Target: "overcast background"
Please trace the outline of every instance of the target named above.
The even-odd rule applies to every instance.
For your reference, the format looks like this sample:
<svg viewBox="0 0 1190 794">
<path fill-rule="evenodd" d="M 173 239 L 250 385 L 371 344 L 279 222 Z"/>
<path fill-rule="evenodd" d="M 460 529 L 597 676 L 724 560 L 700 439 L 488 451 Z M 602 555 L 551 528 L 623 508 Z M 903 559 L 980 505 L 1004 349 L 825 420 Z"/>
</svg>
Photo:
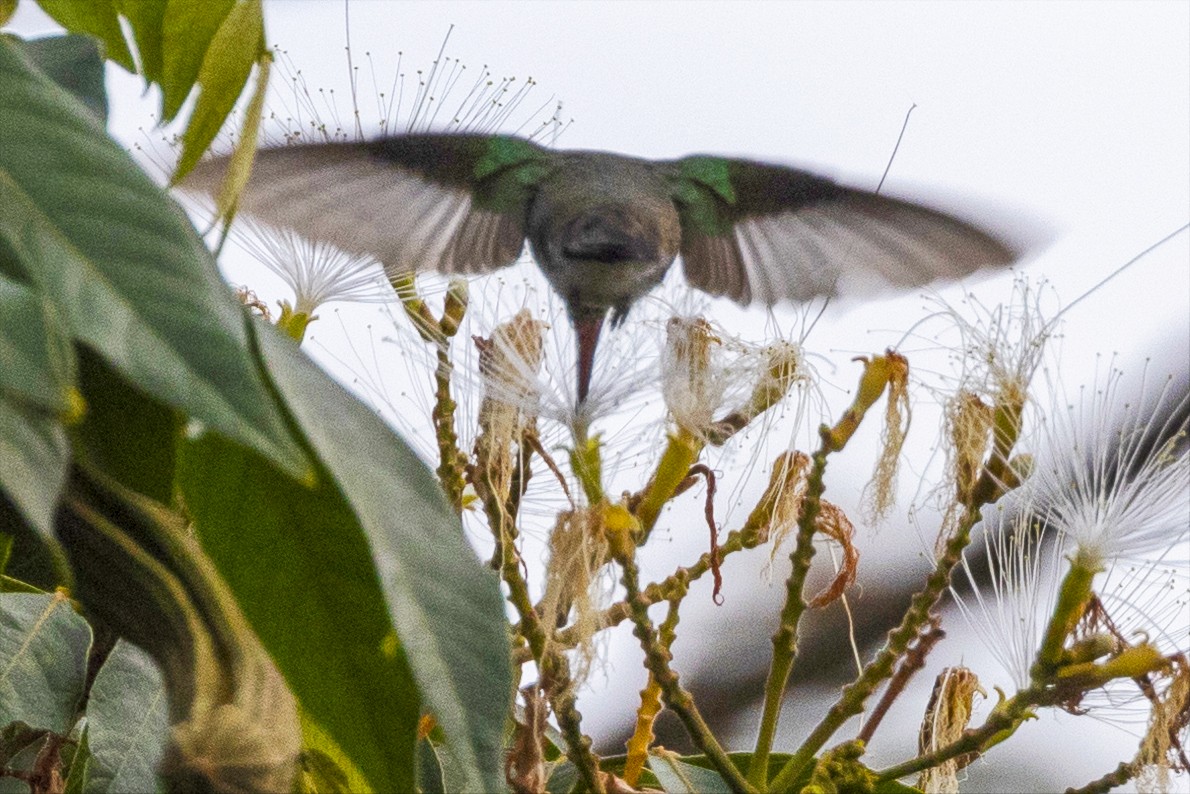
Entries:
<svg viewBox="0 0 1190 794">
<path fill-rule="evenodd" d="M 401 58 L 402 71 L 428 70 L 452 24 L 447 52 L 475 74 L 486 64 L 497 75 L 537 81 L 512 129 L 535 107 L 560 100 L 566 128 L 558 145 L 668 158 L 703 151 L 813 167 L 862 187 L 876 187 L 910 105 L 917 105 L 884 189 L 895 194 L 941 197 L 945 205 L 1023 240 L 1049 240 L 1020 264 L 1032 279 L 1049 279 L 1048 306 L 1068 305 L 1110 272 L 1190 219 L 1190 3 L 1070 3 L 393 3 L 370 0 L 350 4 L 350 36 L 356 64 L 368 68 L 366 52 L 386 85 Z M 1151 375 L 1185 378 L 1190 347 L 1190 236 L 1183 233 L 1074 307 L 1066 317 L 1059 377 L 1069 390 L 1088 380 L 1101 353 L 1135 375 L 1152 356 Z M 756 562 L 730 569 L 726 605 L 715 609 L 704 591 L 690 597 L 699 611 L 685 620 L 678 667 L 696 689 L 720 694 L 734 684 L 759 690 L 781 587 L 765 585 Z M 1041 790 L 1085 783 L 1134 753 L 1138 724 L 1121 726 L 1045 713 L 1015 740 L 972 767 L 967 788 Z M 856 372 L 849 356 L 894 344 L 927 310 L 919 291 L 874 303 L 832 306 L 806 342 L 819 355 L 829 404 L 843 404 Z M 312 87 L 334 88 L 343 108 L 349 106 L 342 2 L 266 2 L 269 42 L 281 45 Z M 962 662 L 976 669 L 987 685 L 1009 683 L 981 654 L 961 620 L 949 616 L 950 635 L 878 737 L 868 759 L 877 767 L 912 754 L 920 715 L 937 668 Z M 632 638 L 620 632 L 583 700 L 586 727 L 607 747 L 626 731 L 644 674 Z M 922 545 L 901 508 L 879 534 L 861 534 L 864 568 L 853 606 L 861 615 L 906 582 L 920 581 Z M 112 69 L 112 131 L 130 144 L 143 138 L 156 98 L 142 96 L 139 81 Z M 342 325 L 377 338 L 375 307 L 345 307 L 314 326 L 315 352 L 327 360 L 352 357 L 333 338 Z M 817 717 L 838 682 L 799 690 L 803 705 L 786 709 L 780 742 L 787 750 Z M 870 448 L 833 466 L 832 493 L 845 507 L 853 503 L 870 467 Z M 665 536 L 658 573 L 687 562 L 706 545 L 701 528 L 697 537 Z M 762 338 L 768 317 L 715 305 L 713 315 L 741 335 Z M 1010 297 L 1012 274 L 997 274 L 964 285 L 990 305 Z M 821 637 L 802 668 L 846 658 L 838 637 Z M 756 715 L 729 695 L 735 710 L 736 745 L 750 747 Z M 25 35 L 52 30 L 26 1 L 13 24 Z M 917 455 L 928 455 L 931 421 L 927 405 L 915 420 Z M 232 273 L 271 299 L 285 296 L 254 270 Z M 777 313 L 778 323 L 789 329 L 798 315 Z M 336 373 L 350 384 L 359 371 L 340 367 Z M 941 294 L 958 301 L 964 287 L 952 286 Z"/>
</svg>

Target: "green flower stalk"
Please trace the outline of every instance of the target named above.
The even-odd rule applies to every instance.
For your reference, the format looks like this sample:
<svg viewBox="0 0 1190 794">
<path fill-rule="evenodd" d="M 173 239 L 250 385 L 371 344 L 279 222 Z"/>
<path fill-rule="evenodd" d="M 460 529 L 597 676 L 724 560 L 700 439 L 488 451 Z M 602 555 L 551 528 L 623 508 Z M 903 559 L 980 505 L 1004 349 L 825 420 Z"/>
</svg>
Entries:
<svg viewBox="0 0 1190 794">
<path fill-rule="evenodd" d="M 645 489 L 633 500 L 635 513 L 642 527 L 642 543 L 653 528 L 662 509 L 689 475 L 704 446 L 703 434 L 710 424 L 726 386 L 720 370 L 713 366 L 713 349 L 721 344 L 709 324 L 701 318 L 687 319 L 674 317 L 668 322 L 665 353 L 663 357 L 663 395 L 675 428 L 668 434 L 667 443 L 654 473 Z"/>
<path fill-rule="evenodd" d="M 1062 663 L 1067 659 L 1066 644 L 1073 635 L 1093 595 L 1092 583 L 1096 575 L 1103 572 L 1097 561 L 1076 553 L 1070 561 L 1070 566 L 1059 588 L 1055 608 L 1037 654 L 1037 661 L 1031 673 L 1034 680 L 1043 682 L 1052 677 Z"/>
<path fill-rule="evenodd" d="M 1173 446 L 1185 432 L 1185 421 L 1157 431 L 1142 423 L 1156 408 L 1159 414 L 1177 416 L 1187 397 L 1176 397 L 1165 386 L 1153 400 L 1143 398 L 1124 404 L 1120 372 L 1112 370 L 1103 385 L 1084 395 L 1078 406 L 1057 406 L 1047 413 L 1040 431 L 1044 455 L 1003 512 L 985 521 L 985 540 L 994 560 L 995 600 L 973 611 L 969 596 L 958 599 L 974 626 L 1001 626 L 985 635 L 991 648 L 1010 649 L 1005 663 L 1019 686 L 1052 679 L 1061 667 L 1077 661 L 1092 662 L 1113 649 L 1101 634 L 1086 635 L 1078 629 L 1099 590 L 1120 562 L 1144 564 L 1144 556 L 1178 546 L 1190 532 L 1185 521 L 1190 485 L 1190 461 L 1184 448 Z M 1131 624 L 1118 627 L 1124 634 L 1139 630 L 1156 636 L 1161 631 L 1136 612 L 1134 602 L 1125 613 Z M 1037 628 L 1035 613 L 1042 608 L 1049 615 L 1043 632 Z M 1173 440 L 1154 446 L 1146 440 L 1155 437 Z"/>
<path fill-rule="evenodd" d="M 756 745 L 748 772 L 748 780 L 754 787 L 763 787 L 769 780 L 768 765 L 787 682 L 796 657 L 798 628 L 807 605 L 803 591 L 814 553 L 813 536 L 819 529 L 817 522 L 825 489 L 824 476 L 829 454 L 842 449 L 854 434 L 867 411 L 883 394 L 895 369 L 892 362 L 905 360 L 891 352 L 887 355 L 866 360 L 855 398 L 840 420 L 832 427 L 823 426 L 820 430 L 821 447 L 814 455 L 797 521 L 798 531 L 794 549 L 790 556 L 792 568 L 786 583 L 786 596 L 777 631 L 772 638 L 773 656 L 766 682 L 763 709 Z M 804 767 L 793 768 L 796 758 L 790 760 L 772 782 L 774 791 L 796 778 Z"/>
<path fill-rule="evenodd" d="M 645 489 L 633 498 L 632 503 L 642 526 L 642 544 L 647 538 L 663 508 L 685 482 L 706 445 L 721 446 L 742 429 L 785 399 L 796 384 L 808 382 L 809 376 L 800 347 L 791 343 L 781 342 L 756 350 L 746 350 L 733 362 L 723 361 L 723 339 L 705 319 L 674 317 L 667 324 L 666 348 L 663 357 L 662 394 L 674 425 L 655 471 Z M 750 382 L 750 388 L 740 405 L 718 419 L 714 418 L 728 399 Z"/>
<path fill-rule="evenodd" d="M 457 333 L 468 306 L 468 289 L 465 280 L 453 280 L 448 289 L 441 317 L 435 317 L 429 307 L 419 294 L 412 273 L 392 278 L 391 285 L 408 317 L 422 339 L 433 347 L 437 363 L 433 375 L 435 390 L 431 418 L 433 423 L 438 456 L 437 474 L 444 490 L 455 510 L 461 512 L 464 498 L 466 457 L 459 447 L 455 416 L 457 405 L 452 394 L 452 380 L 454 368 L 450 350 L 450 341 Z"/>
</svg>

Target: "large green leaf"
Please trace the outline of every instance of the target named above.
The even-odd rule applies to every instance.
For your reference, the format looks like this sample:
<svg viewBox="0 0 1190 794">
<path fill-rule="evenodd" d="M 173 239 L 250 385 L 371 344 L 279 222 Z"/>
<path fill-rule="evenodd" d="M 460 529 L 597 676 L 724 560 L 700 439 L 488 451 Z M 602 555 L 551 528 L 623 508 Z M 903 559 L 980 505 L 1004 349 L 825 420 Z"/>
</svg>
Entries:
<svg viewBox="0 0 1190 794">
<path fill-rule="evenodd" d="M 25 52 L 44 73 L 75 96 L 103 122 L 107 120 L 108 108 L 104 79 L 103 57 L 95 40 L 88 36 L 78 35 L 64 35 L 31 40 L 24 44 Z"/>
<path fill-rule="evenodd" d="M 90 755 L 83 790 L 87 792 L 114 792 L 152 791 L 157 788 L 157 767 L 162 757 L 168 730 L 166 688 L 160 672 L 147 653 L 121 639 L 107 657 L 94 680 L 87 704 L 87 743 Z"/>
<path fill-rule="evenodd" d="M 665 792 L 669 794 L 727 794 L 731 789 L 717 771 L 688 763 L 675 754 L 667 751 L 655 751 L 649 754 L 648 764 Z"/>
<path fill-rule="evenodd" d="M 137 389 L 90 349 L 81 347 L 78 356 L 78 386 L 88 407 L 84 419 L 72 432 L 76 458 L 84 459 L 134 491 L 166 504 L 173 501 L 175 459 L 185 417 Z"/>
<path fill-rule="evenodd" d="M 74 367 L 73 352 L 67 338 L 48 311 L 45 301 L 27 285 L 15 282 L 0 274 L 0 394 L 60 416 L 80 411 L 74 385 Z"/>
<path fill-rule="evenodd" d="M 0 727 L 19 721 L 31 727 L 66 734 L 74 720 L 85 687 L 87 658 L 91 641 L 90 627 L 72 609 L 69 600 L 59 593 L 41 595 L 31 594 L 0 594 Z"/>
<path fill-rule="evenodd" d="M 163 120 L 172 120 L 195 85 L 207 50 L 218 29 L 235 4 L 236 0 L 169 0 L 164 15 L 162 37 L 163 67 L 161 82 L 163 93 Z"/>
<path fill-rule="evenodd" d="M 203 60 L 198 76 L 200 91 L 182 139 L 183 149 L 174 177 L 175 181 L 181 178 L 193 168 L 214 139 L 242 93 L 254 65 L 264 51 L 264 37 L 263 15 L 260 0 L 244 0 L 235 4 L 224 19 L 212 40 Z"/>
<path fill-rule="evenodd" d="M 52 416 L 0 393 L 0 490 L 6 494 L 28 523 L 47 536 L 52 535 L 53 517 L 71 454 L 65 431 Z"/>
<path fill-rule="evenodd" d="M 324 472 L 316 489 L 308 489 L 290 479 L 258 455 L 210 434 L 183 446 L 178 481 L 205 551 L 235 594 L 250 624 L 284 675 L 305 716 L 332 738 L 378 792 L 411 790 L 413 783 L 413 753 L 419 709 L 418 698 L 405 657 L 391 642 L 392 624 L 364 532 L 336 485 Z"/>
<path fill-rule="evenodd" d="M 512 673 L 508 650 L 507 623 L 499 578 L 475 556 L 430 469 L 369 409 L 330 379 L 274 327 L 259 326 L 262 354 L 276 386 L 319 456 L 334 476 L 368 536 L 389 609 L 421 693 L 445 731 L 453 755 L 466 771 L 465 790 L 482 790 L 502 785 L 501 739 L 512 698 Z"/>
<path fill-rule="evenodd" d="M 366 535 L 391 616 L 422 696 L 446 733 L 452 754 L 465 771 L 464 790 L 488 790 L 501 787 L 501 737 L 511 700 L 511 671 L 503 601 L 495 573 L 479 562 L 431 472 L 373 412 L 331 380 L 288 339 L 272 327 L 258 326 L 262 354 L 276 387 L 359 520 Z"/>
<path fill-rule="evenodd" d="M 81 734 L 78 744 L 73 754 L 63 785 L 63 794 L 83 794 L 88 775 L 88 770 L 91 758 L 85 728 Z M 85 726 L 85 720 L 81 724 Z"/>
<path fill-rule="evenodd" d="M 69 337 L 54 318 L 50 304 L 27 283 L 13 279 L 20 269 L 10 246 L 0 245 L 0 490 L 6 491 L 29 523 L 48 536 L 52 531 L 52 518 L 64 478 L 69 452 L 65 433 L 57 420 L 75 421 L 84 406 L 74 385 L 75 368 L 74 353 Z M 72 90 L 100 116 L 107 114 L 102 81 L 102 64 L 95 41 L 86 36 L 67 36 L 29 42 L 23 46 L 39 67 Z"/>
<path fill-rule="evenodd" d="M 135 71 L 135 65 L 122 32 L 113 0 L 37 0 L 42 9 L 64 28 L 74 33 L 85 33 L 97 37 L 106 47 L 106 57 L 118 63 L 129 71 Z"/>
<path fill-rule="evenodd" d="M 213 261 L 181 210 L 148 178 L 73 98 L 30 66 L 10 41 L 0 41 L 0 207 L 0 235 L 38 291 L 51 301 L 76 338 L 89 344 L 138 387 L 203 423 L 264 453 L 289 471 L 305 475 L 308 462 L 287 431 L 248 351 L 244 312 L 219 277 Z"/>
<path fill-rule="evenodd" d="M 417 742 L 416 769 L 417 788 L 423 794 L 446 794 L 446 790 L 442 765 L 435 748 L 428 739 L 422 739 Z"/>
<path fill-rule="evenodd" d="M 0 577 L 0 592 L 29 592 L 29 588 L 33 587 L 42 592 L 52 591 L 59 586 L 69 586 L 72 576 L 68 564 L 60 547 L 52 537 L 45 534 L 45 528 L 38 528 L 33 525 L 4 489 L 0 487 L 0 534 L 12 539 L 10 554 L 3 573 Z M 62 442 L 65 450 L 66 443 L 64 435 Z"/>
<path fill-rule="evenodd" d="M 119 13 L 128 20 L 136 46 L 141 73 L 148 82 L 157 83 L 161 82 L 163 57 L 162 47 L 163 25 L 168 0 L 116 0 L 116 7 Z"/>
</svg>

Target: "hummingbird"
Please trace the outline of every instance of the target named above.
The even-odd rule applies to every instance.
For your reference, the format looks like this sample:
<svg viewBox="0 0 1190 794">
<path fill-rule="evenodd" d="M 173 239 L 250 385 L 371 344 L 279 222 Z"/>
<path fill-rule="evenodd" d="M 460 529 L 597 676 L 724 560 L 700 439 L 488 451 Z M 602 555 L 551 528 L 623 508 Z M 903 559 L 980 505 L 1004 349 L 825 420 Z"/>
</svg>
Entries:
<svg viewBox="0 0 1190 794">
<path fill-rule="evenodd" d="M 518 136 L 468 133 L 427 133 L 388 136 L 371 141 L 298 144 L 260 150 L 236 210 L 353 253 L 376 257 L 390 277 L 407 273 L 480 274 L 510 265 L 519 259 L 525 245 L 565 307 L 577 340 L 577 398 L 580 406 L 588 397 L 598 341 L 605 323 L 621 324 L 635 302 L 659 285 L 679 255 L 686 281 L 694 288 L 744 304 L 798 302 L 881 286 L 909 287 L 962 276 L 982 267 L 1009 265 L 1017 256 L 1003 240 L 949 214 L 908 201 L 842 185 L 827 177 L 792 167 L 729 157 L 694 155 L 674 160 L 651 160 L 602 151 L 555 150 Z M 227 164 L 214 159 L 199 165 L 182 186 L 214 194 Z"/>
</svg>

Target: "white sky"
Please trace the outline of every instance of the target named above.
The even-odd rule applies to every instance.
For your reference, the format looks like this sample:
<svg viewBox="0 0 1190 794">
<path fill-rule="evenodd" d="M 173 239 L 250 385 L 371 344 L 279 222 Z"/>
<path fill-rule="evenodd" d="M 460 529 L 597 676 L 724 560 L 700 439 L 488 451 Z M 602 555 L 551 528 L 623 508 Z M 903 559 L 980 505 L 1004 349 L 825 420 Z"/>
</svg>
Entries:
<svg viewBox="0 0 1190 794">
<path fill-rule="evenodd" d="M 888 192 L 967 197 L 954 207 L 970 215 L 990 208 L 994 224 L 1048 229 L 1053 242 L 1021 264 L 1029 276 L 1049 278 L 1061 303 L 1069 303 L 1127 260 L 1190 219 L 1190 3 L 814 3 L 520 2 L 396 3 L 362 0 L 350 4 L 351 42 L 357 65 L 369 51 L 385 84 L 402 50 L 402 70 L 428 69 L 449 27 L 454 25 L 447 51 L 475 73 L 486 63 L 497 76 L 531 77 L 538 82 L 524 109 L 559 98 L 570 124 L 559 144 L 568 148 L 600 148 L 656 158 L 699 152 L 730 154 L 818 168 L 864 188 L 877 185 L 909 106 L 917 106 L 885 187 Z M 1184 233 L 1070 311 L 1063 341 L 1063 379 L 1077 385 L 1094 366 L 1094 354 L 1119 353 L 1121 366 L 1135 371 L 1148 355 L 1159 373 L 1186 374 L 1190 352 L 1190 235 Z M 346 98 L 343 3 L 288 0 L 266 4 L 269 41 L 284 47 L 311 86 L 332 88 Z M 842 307 L 829 312 L 807 343 L 839 367 L 835 384 L 847 389 L 855 377 L 846 360 L 855 352 L 882 350 L 923 313 L 921 297 L 913 293 L 872 305 Z M 1134 751 L 1135 739 L 1109 735 L 1098 722 L 1081 720 L 1088 732 L 1062 783 L 1085 783 Z M 127 141 L 137 140 L 147 112 L 135 80 L 113 73 L 113 131 Z M 913 530 L 892 525 L 873 541 L 885 576 L 920 548 Z M 617 687 L 634 694 L 642 674 L 630 648 L 611 651 Z M 625 708 L 592 697 L 589 726 L 601 733 L 625 719 Z M 764 314 L 722 310 L 721 318 L 745 335 L 762 333 Z M 1009 296 L 1010 274 L 974 281 L 976 292 L 991 304 Z M 14 22 L 18 32 L 44 32 L 44 23 L 25 1 Z M 745 640 L 759 655 L 768 651 L 766 623 Z M 900 752 L 909 752 L 918 712 L 908 717 Z M 673 551 L 686 561 L 700 545 L 675 541 Z M 1027 743 L 1044 756 L 1047 739 Z M 861 478 L 868 464 L 854 464 Z"/>
</svg>

